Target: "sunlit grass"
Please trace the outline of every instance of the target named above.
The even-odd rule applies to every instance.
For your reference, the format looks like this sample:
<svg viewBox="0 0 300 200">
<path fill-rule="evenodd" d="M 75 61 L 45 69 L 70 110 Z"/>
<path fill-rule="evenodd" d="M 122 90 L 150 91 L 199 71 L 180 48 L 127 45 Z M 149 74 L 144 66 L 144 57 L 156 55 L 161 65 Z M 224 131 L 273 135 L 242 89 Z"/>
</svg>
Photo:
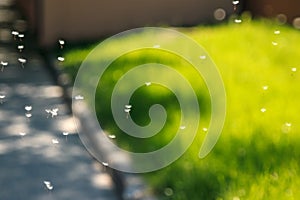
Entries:
<svg viewBox="0 0 300 200">
<path fill-rule="evenodd" d="M 122 65 L 123 72 L 135 65 L 152 61 L 161 62 L 168 65 L 172 65 L 183 73 L 194 83 L 200 81 L 199 87 L 197 88 L 201 109 L 204 113 L 204 120 L 199 129 L 197 137 L 192 145 L 182 157 L 170 166 L 156 172 L 146 174 L 147 179 L 154 189 L 155 193 L 162 199 L 194 200 L 202 199 L 297 199 L 300 195 L 299 187 L 300 183 L 299 165 L 300 157 L 300 115 L 299 111 L 300 93 L 300 71 L 293 71 L 292 68 L 300 68 L 300 32 L 288 26 L 280 26 L 271 21 L 249 21 L 245 20 L 240 24 L 226 24 L 214 26 L 187 28 L 178 29 L 195 40 L 205 48 L 218 67 L 223 78 L 227 94 L 227 115 L 225 125 L 221 137 L 213 151 L 205 159 L 199 160 L 198 154 L 205 132 L 201 129 L 206 126 L 209 115 L 209 98 L 205 87 L 200 77 L 196 77 L 181 66 L 184 62 L 175 56 L 152 52 L 136 52 L 115 61 L 114 66 Z M 170 118 L 164 130 L 157 136 L 145 142 L 125 136 L 114 124 L 109 109 L 109 93 L 118 77 L 113 70 L 107 73 L 106 79 L 107 86 L 105 90 L 98 89 L 97 98 L 105 102 L 97 107 L 100 120 L 110 133 L 117 136 L 116 140 L 123 148 L 132 149 L 136 151 L 147 151 L 161 147 L 169 141 L 173 131 L 178 129 L 178 106 L 175 98 L 169 91 L 154 87 L 150 90 L 141 90 L 135 93 L 132 102 L 139 107 L 139 112 L 135 111 L 131 114 L 138 124 L 148 123 L 149 118 L 144 116 L 150 105 L 158 101 L 166 106 Z M 65 53 L 65 70 L 75 78 L 76 72 L 82 61 L 92 48 L 75 48 Z M 274 30 L 280 30 L 280 34 L 274 34 Z M 262 86 L 269 86 L 265 91 Z M 138 102 L 143 96 L 143 103 Z M 134 38 L 131 42 L 135 42 L 138 38 Z M 265 108 L 265 112 L 261 112 L 261 108 Z"/>
</svg>

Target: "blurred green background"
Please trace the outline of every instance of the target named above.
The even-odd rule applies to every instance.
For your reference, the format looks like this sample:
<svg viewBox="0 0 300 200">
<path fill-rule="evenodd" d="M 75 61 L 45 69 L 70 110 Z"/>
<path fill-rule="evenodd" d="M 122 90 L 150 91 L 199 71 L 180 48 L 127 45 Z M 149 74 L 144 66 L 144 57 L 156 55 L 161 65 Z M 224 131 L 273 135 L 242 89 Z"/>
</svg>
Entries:
<svg viewBox="0 0 300 200">
<path fill-rule="evenodd" d="M 146 140 L 134 138 L 126 135 L 115 125 L 110 109 L 110 99 L 112 90 L 119 77 L 135 66 L 151 62 L 161 63 L 173 67 L 186 77 L 195 88 L 200 106 L 201 114 L 201 120 L 197 136 L 190 148 L 182 157 L 168 167 L 155 172 L 144 174 L 146 179 L 153 189 L 154 194 L 161 199 L 187 200 L 210 199 L 231 199 L 235 200 L 244 199 L 298 199 L 300 195 L 299 187 L 300 183 L 299 169 L 300 159 L 300 115 L 299 111 L 300 93 L 300 75 L 298 70 L 300 63 L 300 32 L 287 25 L 280 25 L 275 21 L 262 19 L 258 20 L 252 20 L 246 15 L 242 15 L 243 23 L 226 22 L 216 25 L 176 29 L 192 38 L 205 48 L 210 57 L 216 64 L 222 76 L 225 85 L 227 96 L 227 114 L 224 128 L 220 139 L 211 153 L 204 159 L 198 159 L 199 148 L 206 133 L 205 128 L 209 126 L 210 108 L 210 98 L 205 84 L 200 76 L 181 58 L 158 49 L 131 52 L 117 59 L 105 73 L 102 81 L 104 87 L 98 89 L 96 96 L 96 107 L 99 121 L 107 133 L 117 135 L 115 140 L 122 148 L 137 152 L 148 152 L 162 147 L 171 140 L 179 127 L 180 113 L 180 108 L 175 96 L 168 90 L 158 85 L 138 88 L 129 102 L 137 109 L 132 109 L 131 116 L 137 124 L 142 125 L 149 123 L 149 116 L 145 115 L 151 105 L 158 103 L 164 106 L 168 114 L 167 123 L 160 133 Z M 91 44 L 79 45 L 69 45 L 64 50 L 65 63 L 61 66 L 74 80 L 81 63 L 89 53 L 100 41 Z M 139 38 L 127 38 L 130 42 L 135 42 Z M 103 57 L 112 55 L 98 55 Z"/>
</svg>

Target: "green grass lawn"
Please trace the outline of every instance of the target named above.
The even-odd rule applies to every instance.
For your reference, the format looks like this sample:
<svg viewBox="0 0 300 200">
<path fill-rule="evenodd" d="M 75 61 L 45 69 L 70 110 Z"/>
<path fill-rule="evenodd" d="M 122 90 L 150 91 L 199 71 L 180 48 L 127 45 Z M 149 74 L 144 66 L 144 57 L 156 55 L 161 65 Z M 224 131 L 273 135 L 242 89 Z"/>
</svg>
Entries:
<svg viewBox="0 0 300 200">
<path fill-rule="evenodd" d="M 210 102 L 208 93 L 202 78 L 194 73 L 181 58 L 156 50 L 136 51 L 116 59 L 103 78 L 104 87 L 97 90 L 96 96 L 98 119 L 108 133 L 117 135 L 115 140 L 122 148 L 137 152 L 147 152 L 162 147 L 172 139 L 174 131 L 178 129 L 180 116 L 179 106 L 175 96 L 165 88 L 154 85 L 150 88 L 139 88 L 131 98 L 131 103 L 137 108 L 130 114 L 137 124 L 144 125 L 149 123 L 149 117 L 144 114 L 155 103 L 160 103 L 166 108 L 168 115 L 167 123 L 160 133 L 153 137 L 146 140 L 126 136 L 114 123 L 110 109 L 110 95 L 114 85 L 122 74 L 137 65 L 150 62 L 159 62 L 173 67 L 185 76 L 195 86 L 202 116 L 197 136 L 190 148 L 182 157 L 169 166 L 158 171 L 145 174 L 155 193 L 161 199 L 191 200 L 206 199 L 254 199 L 298 199 L 300 195 L 300 165 L 300 72 L 292 68 L 300 69 L 300 32 L 288 26 L 279 25 L 272 21 L 264 20 L 255 21 L 245 20 L 240 24 L 229 23 L 212 26 L 202 26 L 190 28 L 176 28 L 192 38 L 205 48 L 207 52 L 217 65 L 224 81 L 227 95 L 227 114 L 224 128 L 219 141 L 211 153 L 204 159 L 198 159 L 199 148 L 206 133 L 201 129 L 208 126 L 210 113 Z M 75 47 L 65 51 L 65 57 L 64 70 L 74 78 L 81 63 L 87 55 L 97 43 L 88 47 Z M 274 30 L 280 30 L 280 34 L 275 34 Z M 139 38 L 128 38 L 132 42 Z M 266 112 L 261 112 L 261 108 L 265 108 Z M 268 86 L 266 90 L 262 86 Z"/>
</svg>

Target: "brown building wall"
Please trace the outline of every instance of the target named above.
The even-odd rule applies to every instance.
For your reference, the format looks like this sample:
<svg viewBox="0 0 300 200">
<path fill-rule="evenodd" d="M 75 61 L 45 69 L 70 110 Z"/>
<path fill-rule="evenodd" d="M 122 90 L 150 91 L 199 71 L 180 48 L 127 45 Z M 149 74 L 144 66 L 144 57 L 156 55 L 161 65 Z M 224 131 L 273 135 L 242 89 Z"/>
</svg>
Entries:
<svg viewBox="0 0 300 200">
<path fill-rule="evenodd" d="M 36 31 L 41 45 L 44 46 L 52 45 L 59 38 L 63 38 L 67 40 L 85 40 L 97 38 L 132 28 L 144 26 L 153 26 L 161 24 L 175 25 L 195 25 L 204 22 L 210 22 L 214 20 L 213 15 L 214 10 L 220 7 L 224 9 L 229 13 L 233 11 L 231 1 L 225 0 L 18 0 L 30 22 L 31 27 Z"/>
<path fill-rule="evenodd" d="M 287 22 L 292 23 L 295 17 L 300 17 L 300 1 L 298 0 L 286 0 L 282 1 L 276 0 L 249 0 L 247 1 L 246 2 L 245 9 L 251 11 L 254 15 L 258 16 L 274 18 L 278 15 L 280 14 L 284 14 L 287 18 Z"/>
</svg>

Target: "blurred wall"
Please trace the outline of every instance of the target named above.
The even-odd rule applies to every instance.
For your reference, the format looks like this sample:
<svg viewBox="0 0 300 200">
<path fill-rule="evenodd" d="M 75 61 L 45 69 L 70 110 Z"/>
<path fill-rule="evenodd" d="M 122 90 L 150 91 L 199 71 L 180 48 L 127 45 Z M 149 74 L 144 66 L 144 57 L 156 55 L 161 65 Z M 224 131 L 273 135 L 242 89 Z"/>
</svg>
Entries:
<svg viewBox="0 0 300 200">
<path fill-rule="evenodd" d="M 24 14 L 25 14 L 29 24 L 28 24 L 31 30 L 34 30 L 36 27 L 36 0 L 17 0 L 17 2 L 18 6 L 22 9 Z"/>
<path fill-rule="evenodd" d="M 271 0 L 248 0 L 245 5 L 245 9 L 251 11 L 254 15 L 258 16 L 275 18 L 279 15 L 281 15 L 281 17 L 286 17 L 286 21 L 289 23 L 293 23 L 293 21 L 296 17 L 300 17 L 300 0 L 287 0 L 283 1 Z"/>
<path fill-rule="evenodd" d="M 132 28 L 145 26 L 166 25 L 195 25 L 199 23 L 214 21 L 214 10 L 221 7 L 229 13 L 233 11 L 231 1 L 225 0 L 17 0 L 20 6 L 29 20 L 29 24 L 32 31 L 36 32 L 41 46 L 49 46 L 54 44 L 58 38 L 63 38 L 70 41 L 89 40 L 117 33 Z"/>
</svg>

